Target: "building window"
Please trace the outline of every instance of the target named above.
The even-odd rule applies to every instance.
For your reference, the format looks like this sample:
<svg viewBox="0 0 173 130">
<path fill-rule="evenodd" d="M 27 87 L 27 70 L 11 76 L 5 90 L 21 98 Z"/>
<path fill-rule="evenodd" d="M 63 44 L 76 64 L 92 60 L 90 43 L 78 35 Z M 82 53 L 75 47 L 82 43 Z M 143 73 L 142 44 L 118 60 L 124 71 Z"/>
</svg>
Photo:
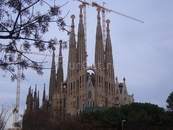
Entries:
<svg viewBox="0 0 173 130">
<path fill-rule="evenodd" d="M 82 75 L 82 83 L 84 83 L 84 75 Z"/>
<path fill-rule="evenodd" d="M 71 91 L 72 89 L 72 82 L 71 84 Z"/>
<path fill-rule="evenodd" d="M 80 85 L 81 83 L 81 75 L 80 77 Z"/>
</svg>

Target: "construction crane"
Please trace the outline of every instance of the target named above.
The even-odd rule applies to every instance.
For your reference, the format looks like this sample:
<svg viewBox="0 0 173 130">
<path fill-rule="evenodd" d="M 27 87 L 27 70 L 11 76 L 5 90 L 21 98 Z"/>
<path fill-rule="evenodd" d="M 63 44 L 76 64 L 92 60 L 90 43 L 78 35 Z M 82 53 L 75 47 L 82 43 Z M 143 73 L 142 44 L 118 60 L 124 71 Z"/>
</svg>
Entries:
<svg viewBox="0 0 173 130">
<path fill-rule="evenodd" d="M 102 10 L 102 19 L 103 33 L 103 40 L 104 46 L 105 48 L 106 40 L 106 32 L 105 28 L 106 30 L 105 21 L 106 21 L 105 18 L 105 11 L 110 12 L 108 13 L 112 12 L 123 16 L 131 19 L 139 22 L 144 23 L 143 21 L 137 19 L 132 17 L 118 12 L 104 7 L 104 3 L 105 4 L 107 3 L 103 2 L 103 6 L 100 5 L 95 2 L 92 2 L 92 6 L 95 7 L 101 8 Z"/>
<path fill-rule="evenodd" d="M 135 20 L 139 22 L 144 23 L 143 21 L 137 19 L 130 16 L 128 16 L 124 14 L 118 12 L 104 7 L 102 6 L 101 6 L 95 2 L 92 2 L 92 6 L 94 7 L 94 6 L 102 9 L 103 10 L 107 11 L 108 12 L 113 12 L 128 18 Z M 105 3 L 104 2 L 104 4 L 105 4 Z"/>
<path fill-rule="evenodd" d="M 19 112 L 20 98 L 20 88 L 21 74 L 21 68 L 20 64 L 18 64 L 17 69 L 18 70 L 17 73 L 17 82 L 16 97 L 16 105 L 14 109 L 13 108 L 14 120 L 13 125 L 18 129 L 20 124 L 19 123 Z M 58 57 L 62 57 L 63 56 L 53 55 L 40 53 L 34 52 L 26 52 L 22 51 L 22 45 L 21 45 L 19 50 L 12 50 L 17 52 L 19 53 L 18 55 L 17 62 L 20 63 L 21 63 L 21 59 L 22 53 L 33 54 L 39 55 L 50 56 Z M 6 49 L 7 52 L 9 49 Z"/>
<path fill-rule="evenodd" d="M 106 33 L 105 18 L 105 11 L 110 13 L 111 12 L 118 14 L 131 19 L 139 22 L 144 23 L 143 21 L 137 19 L 132 17 L 118 12 L 104 7 L 104 4 L 106 4 L 104 1 L 103 4 L 103 6 L 102 6 L 95 2 L 89 3 L 85 1 L 79 0 L 76 1 L 82 2 L 82 3 L 86 9 L 86 5 L 89 5 L 93 7 L 97 7 L 102 9 L 102 25 L 103 39 L 104 47 L 105 45 L 106 37 Z M 86 23 L 86 19 L 84 19 L 84 23 Z M 83 25 L 86 27 L 86 24 Z M 84 16 L 86 15 L 85 13 Z"/>
<path fill-rule="evenodd" d="M 16 97 L 16 105 L 14 110 L 13 111 L 13 112 L 15 116 L 13 125 L 17 128 L 19 127 L 19 112 L 20 98 L 20 85 L 21 71 L 21 67 L 18 63 L 17 68 L 18 68 L 17 77 L 17 82 Z M 21 53 L 18 54 L 17 62 L 20 63 L 21 61 Z M 22 49 L 22 44 L 20 47 L 20 52 Z"/>
</svg>

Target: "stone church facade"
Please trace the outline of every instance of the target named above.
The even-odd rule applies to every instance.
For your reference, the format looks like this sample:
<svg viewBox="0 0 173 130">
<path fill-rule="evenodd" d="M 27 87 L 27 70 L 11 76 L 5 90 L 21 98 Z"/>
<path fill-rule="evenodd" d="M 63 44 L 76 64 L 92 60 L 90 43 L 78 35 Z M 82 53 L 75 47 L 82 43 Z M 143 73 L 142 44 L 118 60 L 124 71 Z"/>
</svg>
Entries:
<svg viewBox="0 0 173 130">
<path fill-rule="evenodd" d="M 126 79 L 124 78 L 122 83 L 119 83 L 118 79 L 119 78 L 115 77 L 114 71 L 113 56 L 110 34 L 110 30 L 109 26 L 110 22 L 109 20 L 106 21 L 107 27 L 107 32 L 106 43 L 104 47 L 102 36 L 102 32 L 100 18 L 100 9 L 98 9 L 97 20 L 96 34 L 95 47 L 95 60 L 92 66 L 87 66 L 87 55 L 85 43 L 84 27 L 83 23 L 82 6 L 80 6 L 79 22 L 78 27 L 77 40 L 76 37 L 74 22 L 75 18 L 74 14 L 71 17 L 72 21 L 71 25 L 71 29 L 69 43 L 68 69 L 67 74 L 67 78 L 68 79 L 64 80 L 62 52 L 62 46 L 60 43 L 59 52 L 59 56 L 57 69 L 55 65 L 55 60 L 53 56 L 52 61 L 50 78 L 49 87 L 49 96 L 47 99 L 45 92 L 45 86 L 44 88 L 42 100 L 42 104 L 41 108 L 50 110 L 55 114 L 69 113 L 72 114 L 88 106 L 95 106 L 108 108 L 113 106 L 116 104 L 122 105 L 127 104 L 134 102 L 134 98 L 133 94 L 129 95 L 127 90 L 126 83 Z M 34 110 L 39 108 L 39 96 L 36 88 L 34 94 L 30 87 L 28 92 L 26 104 L 27 104 L 26 112 Z M 53 55 L 55 55 L 55 53 L 53 49 Z"/>
</svg>

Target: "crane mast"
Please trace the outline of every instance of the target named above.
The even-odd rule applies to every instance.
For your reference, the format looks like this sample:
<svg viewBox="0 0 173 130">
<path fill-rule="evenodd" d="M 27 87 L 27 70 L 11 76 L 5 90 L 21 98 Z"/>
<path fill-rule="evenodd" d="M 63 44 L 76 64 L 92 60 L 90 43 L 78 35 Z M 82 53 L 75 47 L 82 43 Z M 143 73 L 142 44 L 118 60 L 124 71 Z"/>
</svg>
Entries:
<svg viewBox="0 0 173 130">
<path fill-rule="evenodd" d="M 106 27 L 105 22 L 106 24 L 105 15 L 105 11 L 106 10 L 102 9 L 102 29 L 103 35 L 102 33 L 103 37 L 102 40 L 103 38 L 103 44 L 105 49 L 106 43 Z M 106 2 L 103 2 L 103 8 L 105 3 Z"/>
<path fill-rule="evenodd" d="M 20 67 L 21 59 L 21 53 L 18 54 L 17 63 L 18 63 L 17 68 L 18 72 L 17 73 L 17 82 L 16 97 L 16 105 L 13 111 L 14 115 L 14 124 L 13 125 L 18 128 L 19 126 L 19 112 L 20 98 L 20 85 L 21 71 L 21 65 Z M 20 47 L 20 52 L 22 49 L 22 44 Z"/>
<path fill-rule="evenodd" d="M 58 55 L 53 55 L 45 54 L 34 52 L 26 52 L 22 51 L 22 44 L 20 47 L 20 50 L 12 50 L 18 52 L 17 63 L 18 63 L 17 68 L 17 82 L 16 97 L 16 105 L 13 111 L 14 115 L 14 120 L 13 124 L 15 128 L 16 126 L 17 130 L 20 124 L 19 123 L 19 115 L 20 117 L 19 113 L 20 99 L 20 90 L 21 74 L 21 67 L 20 62 L 21 64 L 21 59 L 22 53 L 32 54 L 41 55 L 50 56 L 59 57 L 63 57 Z M 6 50 L 8 50 L 7 48 Z"/>
<path fill-rule="evenodd" d="M 17 84 L 16 97 L 16 106 L 15 119 L 15 123 L 18 123 L 19 121 L 19 112 L 20 98 L 20 85 L 21 71 L 21 66 L 19 65 L 16 67 L 18 68 L 17 77 Z M 21 54 L 18 54 L 18 63 L 22 62 L 21 61 Z"/>
</svg>

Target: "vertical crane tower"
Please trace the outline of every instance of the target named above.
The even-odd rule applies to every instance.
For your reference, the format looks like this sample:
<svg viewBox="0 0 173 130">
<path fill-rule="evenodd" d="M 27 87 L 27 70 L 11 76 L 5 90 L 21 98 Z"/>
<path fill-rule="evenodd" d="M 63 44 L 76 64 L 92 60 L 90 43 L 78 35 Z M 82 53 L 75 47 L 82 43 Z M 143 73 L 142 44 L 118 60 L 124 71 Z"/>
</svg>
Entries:
<svg viewBox="0 0 173 130">
<path fill-rule="evenodd" d="M 20 85 L 21 71 L 21 67 L 19 63 L 17 66 L 18 71 L 17 74 L 17 82 L 16 97 L 16 106 L 13 112 L 14 112 L 15 116 L 14 121 L 14 126 L 17 127 L 18 127 L 19 123 L 18 125 L 19 121 L 19 112 L 20 98 Z M 18 55 L 17 62 L 20 63 L 21 63 L 21 54 L 20 52 Z M 19 53 L 20 51 L 21 52 L 22 46 L 21 44 L 20 49 Z"/>
<path fill-rule="evenodd" d="M 17 51 L 19 53 L 17 58 L 17 62 L 19 63 L 17 67 L 17 82 L 16 97 L 16 105 L 13 111 L 14 117 L 14 121 L 13 123 L 14 127 L 18 128 L 19 126 L 19 113 L 20 99 L 20 89 L 21 75 L 21 65 L 20 67 L 22 53 L 32 54 L 41 55 L 48 56 L 61 57 L 57 55 L 44 54 L 35 52 L 26 52 L 22 51 L 22 46 L 21 44 L 19 51 L 18 50 L 14 50 L 12 51 Z"/>
</svg>

